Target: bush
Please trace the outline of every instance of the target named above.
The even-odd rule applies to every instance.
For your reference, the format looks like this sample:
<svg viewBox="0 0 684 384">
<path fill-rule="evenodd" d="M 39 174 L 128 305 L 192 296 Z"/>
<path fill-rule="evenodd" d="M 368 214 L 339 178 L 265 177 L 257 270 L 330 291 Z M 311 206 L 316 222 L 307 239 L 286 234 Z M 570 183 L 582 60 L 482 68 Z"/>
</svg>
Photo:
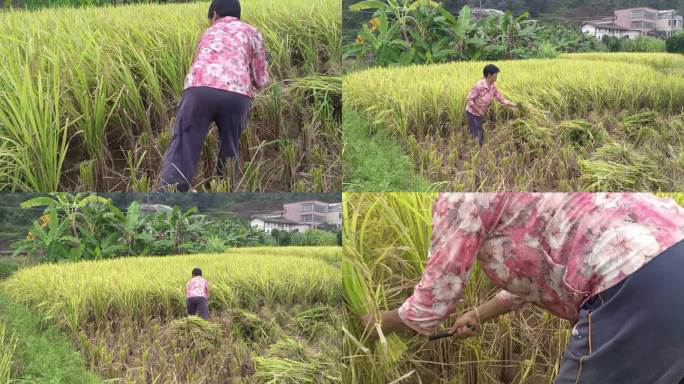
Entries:
<svg viewBox="0 0 684 384">
<path fill-rule="evenodd" d="M 275 241 L 277 245 L 281 246 L 285 246 L 290 245 L 291 241 L 291 237 L 289 232 L 285 230 L 283 230 L 273 229 L 271 232 L 271 236 Z"/>
<path fill-rule="evenodd" d="M 667 52 L 674 53 L 680 53 L 684 54 L 684 32 L 677 34 L 670 37 L 666 40 L 666 48 Z"/>
<path fill-rule="evenodd" d="M 290 241 L 291 245 L 306 246 L 314 246 L 333 245 L 337 245 L 337 235 L 334 233 L 320 230 L 316 229 L 311 229 L 307 231 L 302 233 L 297 232 L 290 234 Z"/>
<path fill-rule="evenodd" d="M 18 270 L 18 267 L 16 263 L 12 261 L 4 260 L 0 260 L 0 280 L 7 278 L 13 274 L 14 272 Z"/>
<path fill-rule="evenodd" d="M 666 48 L 666 43 L 662 39 L 646 36 L 640 36 L 635 39 L 621 38 L 612 37 L 608 36 L 604 36 L 602 40 L 609 52 L 665 52 Z"/>
<path fill-rule="evenodd" d="M 666 48 L 666 44 L 664 40 L 647 36 L 640 36 L 633 40 L 629 40 L 625 41 L 624 48 L 625 51 L 634 52 L 665 52 Z"/>
</svg>

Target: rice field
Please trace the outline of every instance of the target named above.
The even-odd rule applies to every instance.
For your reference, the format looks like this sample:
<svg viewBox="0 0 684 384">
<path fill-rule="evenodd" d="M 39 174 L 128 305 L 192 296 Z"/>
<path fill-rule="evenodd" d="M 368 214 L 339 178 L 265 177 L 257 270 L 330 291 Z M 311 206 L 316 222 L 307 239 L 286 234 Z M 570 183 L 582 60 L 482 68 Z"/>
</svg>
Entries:
<svg viewBox="0 0 684 384">
<path fill-rule="evenodd" d="M 344 218 L 344 261 L 342 267 L 345 304 L 350 314 L 343 342 L 343 360 L 346 367 L 343 377 L 345 383 L 428 383 L 533 384 L 552 383 L 557 373 L 570 331 L 569 323 L 530 305 L 523 310 L 510 313 L 483 325 L 483 329 L 478 336 L 462 340 L 446 339 L 428 341 L 427 337 L 411 333 L 387 335 L 374 343 L 368 342 L 360 326 L 359 317 L 365 314 L 398 308 L 409 295 L 422 273 L 430 244 L 432 204 L 437 195 L 433 193 L 345 193 L 343 210 Z M 464 292 L 461 303 L 451 317 L 442 323 L 449 327 L 459 315 L 493 297 L 498 291 L 476 264 Z M 673 198 L 680 204 L 684 203 L 684 193 L 662 195 Z"/>
<path fill-rule="evenodd" d="M 681 55 L 663 54 L 596 54 L 570 54 L 554 59 L 496 62 L 501 70 L 497 87 L 509 99 L 521 105 L 520 111 L 514 112 L 495 103 L 485 119 L 485 147 L 481 150 L 469 134 L 465 117 L 466 96 L 470 87 L 482 77 L 483 62 L 463 62 L 440 65 L 365 70 L 345 77 L 343 84 L 343 103 L 345 108 L 359 113 L 370 122 L 370 134 L 381 132 L 394 138 L 413 161 L 414 170 L 440 190 L 461 191 L 519 190 L 524 191 L 667 191 L 684 189 L 684 79 L 680 72 L 684 66 Z"/>
<path fill-rule="evenodd" d="M 170 140 L 176 110 L 199 37 L 208 26 L 207 15 L 208 2 L 186 4 L 142 5 L 47 9 L 38 11 L 5 11 L 0 14 L 0 191 L 149 191 L 157 188 L 162 156 Z M 338 191 L 342 176 L 338 157 L 341 150 L 341 61 L 340 50 L 341 8 L 336 0 L 295 1 L 243 0 L 242 5 L 243 20 L 257 27 L 264 37 L 273 81 L 269 87 L 258 93 L 253 101 L 249 125 L 241 137 L 239 159 L 241 174 L 212 180 L 217 153 L 218 137 L 214 129 L 206 142 L 194 182 L 196 189 L 218 192 L 231 191 Z"/>
<path fill-rule="evenodd" d="M 339 268 L 324 259 L 341 261 L 341 249 L 333 247 L 288 247 L 279 249 L 259 248 L 229 250 L 221 254 L 159 257 L 124 258 L 106 261 L 43 265 L 19 271 L 3 283 L 0 287 L 10 298 L 31 308 L 47 322 L 57 325 L 68 334 L 92 370 L 101 377 L 127 383 L 222 383 L 229 379 L 236 383 L 335 383 L 341 381 L 339 326 L 344 321 Z M 210 321 L 185 316 L 185 285 L 193 268 L 200 266 L 210 285 Z"/>
<path fill-rule="evenodd" d="M 634 53 L 616 52 L 611 54 L 601 53 L 587 53 L 561 54 L 559 57 L 563 59 L 585 60 L 596 61 L 621 62 L 635 64 L 643 64 L 651 66 L 658 70 L 665 72 L 677 73 L 682 74 L 684 70 L 684 56 L 675 54 L 659 53 Z"/>
</svg>

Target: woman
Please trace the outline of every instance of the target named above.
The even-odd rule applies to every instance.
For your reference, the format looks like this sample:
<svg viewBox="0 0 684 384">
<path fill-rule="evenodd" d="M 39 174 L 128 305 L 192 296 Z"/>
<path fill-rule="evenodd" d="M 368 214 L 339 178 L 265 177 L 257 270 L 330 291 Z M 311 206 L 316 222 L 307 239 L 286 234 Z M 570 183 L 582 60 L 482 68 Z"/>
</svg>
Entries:
<svg viewBox="0 0 684 384">
<path fill-rule="evenodd" d="M 192 270 L 192 277 L 186 284 L 186 302 L 188 315 L 197 315 L 205 320 L 209 319 L 208 303 L 209 293 L 209 286 L 207 280 L 202 277 L 202 271 L 199 267 Z"/>
<path fill-rule="evenodd" d="M 263 89 L 269 81 L 263 41 L 261 34 L 252 26 L 240 21 L 240 0 L 213 0 L 209 8 L 210 27 L 201 37 L 194 62 L 186 79 L 185 88 L 178 112 L 171 142 L 163 158 L 161 181 L 162 186 L 175 186 L 180 192 L 189 190 L 210 124 L 214 121 L 218 127 L 220 142 L 217 169 L 217 175 L 224 175 L 226 158 L 237 158 L 239 137 L 246 125 L 252 97 L 252 88 Z"/>
<path fill-rule="evenodd" d="M 466 113 L 470 134 L 478 140 L 480 147 L 483 146 L 484 131 L 483 126 L 483 118 L 493 100 L 495 99 L 504 106 L 511 108 L 518 109 L 518 105 L 505 98 L 499 91 L 495 84 L 500 71 L 498 67 L 492 64 L 489 64 L 484 67 L 483 72 L 484 77 L 471 87 L 466 98 Z"/>
<path fill-rule="evenodd" d="M 433 232 L 429 258 L 420 282 L 415 287 L 412 295 L 398 310 L 381 312 L 382 332 L 410 329 L 428 335 L 455 310 L 476 258 L 484 272 L 501 290 L 494 298 L 458 318 L 448 332 L 461 339 L 475 335 L 482 323 L 530 302 L 570 321 L 574 326 L 556 383 L 634 383 L 667 384 L 684 383 L 684 237 L 684 210 L 671 200 L 657 198 L 649 194 L 527 193 L 496 193 L 492 194 L 442 194 L 433 206 Z M 363 320 L 368 327 L 373 320 L 366 315 Z"/>
</svg>

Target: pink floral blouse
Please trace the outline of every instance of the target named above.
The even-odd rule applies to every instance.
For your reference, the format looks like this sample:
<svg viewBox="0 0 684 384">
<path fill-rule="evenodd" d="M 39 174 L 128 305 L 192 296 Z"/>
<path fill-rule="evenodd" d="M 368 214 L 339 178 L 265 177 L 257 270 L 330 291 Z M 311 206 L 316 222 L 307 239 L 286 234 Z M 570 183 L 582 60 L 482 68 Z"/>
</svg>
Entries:
<svg viewBox="0 0 684 384">
<path fill-rule="evenodd" d="M 186 298 L 197 297 L 202 297 L 209 298 L 209 288 L 207 280 L 200 276 L 197 276 L 190 279 L 186 285 Z"/>
<path fill-rule="evenodd" d="M 487 111 L 493 99 L 495 99 L 504 105 L 513 105 L 513 103 L 505 98 L 498 90 L 495 84 L 489 85 L 485 79 L 480 79 L 470 90 L 467 96 L 466 103 L 466 111 L 476 116 L 483 116 Z"/>
<path fill-rule="evenodd" d="M 262 36 L 255 28 L 233 17 L 225 17 L 216 21 L 201 37 L 194 61 L 186 78 L 185 88 L 204 86 L 238 93 L 252 97 L 252 87 L 259 89 L 264 88 L 269 80 L 267 69 L 267 63 Z"/>
<path fill-rule="evenodd" d="M 421 280 L 415 287 L 412 296 L 399 308 L 399 315 L 403 322 L 418 332 L 428 334 L 454 311 L 476 259 L 494 284 L 502 289 L 497 295 L 497 299 L 512 303 L 516 309 L 526 303 L 532 303 L 574 323 L 578 320 L 578 309 L 593 295 L 614 286 L 660 253 L 684 238 L 684 210 L 671 199 L 661 199 L 649 194 L 627 193 L 492 193 L 470 194 L 441 194 L 433 205 L 433 232 L 429 258 Z"/>
</svg>

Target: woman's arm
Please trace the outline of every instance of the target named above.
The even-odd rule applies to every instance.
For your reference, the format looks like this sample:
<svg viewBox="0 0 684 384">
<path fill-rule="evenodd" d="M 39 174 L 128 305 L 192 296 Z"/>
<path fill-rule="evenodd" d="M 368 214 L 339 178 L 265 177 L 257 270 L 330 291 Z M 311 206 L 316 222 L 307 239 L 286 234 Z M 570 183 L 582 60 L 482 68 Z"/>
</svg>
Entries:
<svg viewBox="0 0 684 384">
<path fill-rule="evenodd" d="M 409 328 L 421 334 L 429 335 L 445 319 L 452 313 L 458 304 L 462 291 L 466 284 L 480 245 L 487 231 L 496 221 L 497 206 L 490 195 L 478 197 L 468 194 L 442 194 L 433 206 L 433 230 L 428 260 L 419 283 L 414 288 L 413 293 L 398 310 L 381 312 L 380 324 L 384 333 Z M 363 326 L 372 326 L 372 317 L 366 314 L 363 319 Z M 369 329 L 370 335 L 374 336 L 374 330 Z"/>
<path fill-rule="evenodd" d="M 470 89 L 466 98 L 466 105 L 476 112 L 480 112 L 478 107 L 475 103 L 475 99 L 479 97 L 479 87 L 476 85 Z"/>
<path fill-rule="evenodd" d="M 498 295 L 483 304 L 464 314 L 456 320 L 450 329 L 449 333 L 459 338 L 465 338 L 476 335 L 481 328 L 481 324 L 511 311 L 515 306 L 513 302 L 500 300 Z"/>
<path fill-rule="evenodd" d="M 514 302 L 500 300 L 498 296 L 464 314 L 455 321 L 449 332 L 453 335 L 459 338 L 464 338 L 477 335 L 481 327 L 481 324 L 493 319 L 501 315 L 509 312 L 516 307 Z M 399 318 L 398 310 L 380 311 L 380 327 L 383 334 L 387 334 L 411 329 Z M 361 320 L 362 325 L 367 333 L 368 339 L 372 341 L 378 337 L 378 332 L 374 325 L 374 321 L 373 317 L 369 315 L 364 315 Z"/>
<path fill-rule="evenodd" d="M 497 101 L 501 104 L 509 107 L 516 108 L 518 107 L 516 103 L 512 102 L 506 98 L 499 92 L 498 88 L 494 88 L 494 95 Z"/>
<path fill-rule="evenodd" d="M 269 83 L 268 65 L 262 35 L 257 31 L 253 39 L 253 47 L 252 52 L 253 52 L 251 65 L 251 72 L 253 85 L 258 89 L 264 89 Z"/>
</svg>

